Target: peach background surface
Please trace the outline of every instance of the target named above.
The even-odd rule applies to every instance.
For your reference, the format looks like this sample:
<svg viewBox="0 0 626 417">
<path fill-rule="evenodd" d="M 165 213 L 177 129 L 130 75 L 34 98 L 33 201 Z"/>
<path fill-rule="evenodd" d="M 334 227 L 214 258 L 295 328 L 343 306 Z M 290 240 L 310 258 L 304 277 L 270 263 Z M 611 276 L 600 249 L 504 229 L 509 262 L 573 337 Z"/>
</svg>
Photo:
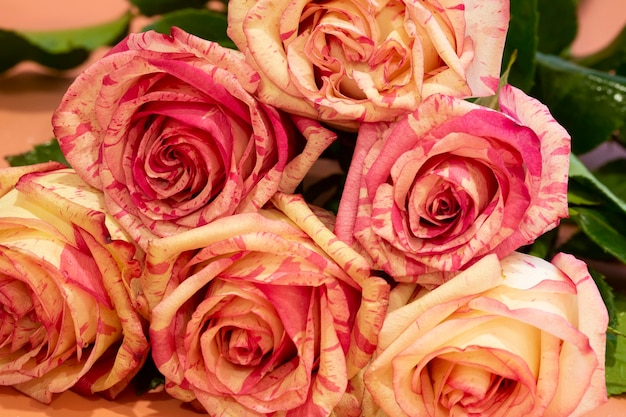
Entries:
<svg viewBox="0 0 626 417">
<path fill-rule="evenodd" d="M 63 73 L 49 72 L 31 63 L 23 63 L 4 74 L 0 74 L 0 167 L 7 166 L 4 156 L 23 152 L 31 149 L 33 145 L 49 140 L 52 136 L 50 118 L 64 92 L 80 69 Z M 48 406 L 39 403 L 8 387 L 0 387 L 0 414 L 4 417 L 103 417 L 130 416 L 143 417 L 169 415 L 183 417 L 200 415 L 188 407 L 162 393 L 144 395 L 138 398 L 130 389 L 114 402 L 96 398 L 84 398 L 70 392 L 60 395 Z M 28 30 L 58 29 L 90 25 L 111 20 L 123 13 L 128 3 L 124 0 L 55 0 L 0 0 L 0 28 Z M 605 45 L 626 22 L 626 0 L 581 0 L 581 18 L 578 38 L 573 46 L 573 52 L 580 54 L 591 52 Z M 617 417 L 626 415 L 626 397 L 612 398 L 607 404 L 584 417 Z M 96 52 L 86 65 L 98 59 L 107 50 L 103 49 Z"/>
</svg>

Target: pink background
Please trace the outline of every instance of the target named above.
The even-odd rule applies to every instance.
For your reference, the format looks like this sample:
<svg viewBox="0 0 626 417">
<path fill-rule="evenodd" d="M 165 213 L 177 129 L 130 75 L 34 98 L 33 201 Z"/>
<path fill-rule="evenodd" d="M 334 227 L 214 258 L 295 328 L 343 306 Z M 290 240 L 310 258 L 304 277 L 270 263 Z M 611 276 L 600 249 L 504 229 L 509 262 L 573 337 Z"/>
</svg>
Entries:
<svg viewBox="0 0 626 417">
<path fill-rule="evenodd" d="M 50 117 L 73 78 L 80 69 L 65 73 L 49 72 L 32 63 L 23 63 L 6 73 L 0 75 L 0 157 L 30 150 L 33 145 L 49 140 L 52 136 Z M 47 416 L 54 417 L 79 417 L 146 416 L 175 415 L 182 417 L 199 415 L 163 394 L 145 395 L 137 400 L 132 392 L 127 392 L 117 401 L 111 402 L 95 398 L 83 398 L 71 393 L 66 393 L 58 397 L 51 406 L 45 406 L 9 388 L 0 387 L 0 415 L 27 417 Z M 43 30 L 85 26 L 108 21 L 120 16 L 125 10 L 128 4 L 126 0 L 0 0 L 0 28 L 38 31 Z M 578 37 L 573 46 L 574 53 L 583 54 L 591 52 L 605 45 L 613 38 L 626 23 L 626 0 L 581 0 L 581 13 Z M 610 398 L 609 403 L 584 417 L 616 417 L 626 415 L 626 398 Z M 104 49 L 95 52 L 90 62 L 94 61 L 104 53 Z M 2 157 L 0 167 L 8 166 Z"/>
</svg>

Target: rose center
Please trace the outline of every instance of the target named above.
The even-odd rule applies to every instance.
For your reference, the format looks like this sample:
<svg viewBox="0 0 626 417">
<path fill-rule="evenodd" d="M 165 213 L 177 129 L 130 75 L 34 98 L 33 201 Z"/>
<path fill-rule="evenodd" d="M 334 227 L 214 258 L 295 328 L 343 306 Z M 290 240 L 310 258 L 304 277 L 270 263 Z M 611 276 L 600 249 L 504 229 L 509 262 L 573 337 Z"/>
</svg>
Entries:
<svg viewBox="0 0 626 417">
<path fill-rule="evenodd" d="M 272 346 L 265 346 L 264 338 L 251 331 L 233 327 L 222 330 L 222 355 L 232 363 L 244 366 L 255 366 L 260 363 L 264 355 Z"/>
<path fill-rule="evenodd" d="M 433 158 L 422 166 L 416 174 L 406 202 L 412 233 L 419 238 L 432 238 L 449 234 L 460 235 L 475 223 L 477 218 L 487 210 L 489 203 L 493 200 L 497 184 L 492 172 L 484 165 L 463 157 L 451 155 L 443 155 Z"/>
<path fill-rule="evenodd" d="M 154 149 L 144 168 L 149 184 L 149 190 L 156 193 L 155 197 L 162 199 L 169 198 L 179 201 L 186 201 L 194 198 L 208 185 L 214 185 L 217 189 L 224 180 L 224 173 L 220 170 L 213 176 L 208 173 L 206 167 L 220 166 L 216 163 L 207 165 L 202 160 L 208 158 L 208 162 L 215 162 L 207 155 L 203 156 L 188 137 L 173 136 L 175 137 L 163 138 L 155 143 Z M 206 183 L 210 177 L 211 184 Z"/>
<path fill-rule="evenodd" d="M 428 365 L 433 386 L 437 392 L 439 404 L 447 410 L 457 410 L 460 415 L 483 415 L 496 404 L 500 404 L 508 398 L 512 396 L 512 392 L 518 384 L 514 380 L 493 373 L 484 367 L 455 363 L 435 357 Z"/>
<path fill-rule="evenodd" d="M 417 179 L 411 190 L 407 202 L 411 229 L 414 235 L 419 238 L 432 238 L 459 228 L 459 224 L 466 213 L 470 216 L 474 206 L 464 189 L 435 173 Z"/>
<path fill-rule="evenodd" d="M 362 4 L 342 1 L 309 2 L 301 14 L 297 43 L 298 48 L 304 48 L 304 52 L 312 64 L 316 86 L 321 92 L 357 100 L 369 98 L 365 91 L 373 86 L 377 90 L 382 92 L 410 82 L 412 78 L 410 52 L 413 42 L 404 29 L 405 11 L 404 3 L 397 1 L 391 1 L 378 11 L 364 10 Z M 427 66 L 430 66 L 431 57 L 426 57 Z M 438 56 L 435 51 L 434 60 L 438 63 Z"/>
<path fill-rule="evenodd" d="M 454 192 L 450 187 L 446 187 L 436 194 L 429 203 L 428 206 L 429 220 L 425 219 L 422 220 L 434 223 L 438 223 L 440 224 L 454 218 L 458 213 L 460 209 L 457 197 L 456 197 Z"/>
<path fill-rule="evenodd" d="M 40 350 L 37 356 L 46 355 L 47 333 L 37 315 L 33 301 L 33 295 L 25 283 L 11 277 L 0 274 L 0 311 L 0 354 L 6 357 L 15 357 L 16 352 L 22 351 L 32 353 Z"/>
</svg>

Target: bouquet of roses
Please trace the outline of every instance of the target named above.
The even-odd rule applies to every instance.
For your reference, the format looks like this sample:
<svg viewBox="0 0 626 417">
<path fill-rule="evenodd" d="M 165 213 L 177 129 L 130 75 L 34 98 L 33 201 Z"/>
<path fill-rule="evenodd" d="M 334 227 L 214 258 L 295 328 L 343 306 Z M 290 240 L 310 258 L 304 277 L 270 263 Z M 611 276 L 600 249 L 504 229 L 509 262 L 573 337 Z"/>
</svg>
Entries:
<svg viewBox="0 0 626 417">
<path fill-rule="evenodd" d="M 557 121 L 545 103 L 530 95 L 531 88 L 547 101 L 566 100 L 561 80 L 589 74 L 614 86 L 613 96 L 626 87 L 610 54 L 577 63 L 544 51 L 564 50 L 569 43 L 537 44 L 536 25 L 522 24 L 527 11 L 533 20 L 554 7 L 521 1 L 366 1 L 282 2 L 231 0 L 224 5 L 189 1 L 190 10 L 133 1 L 143 13 L 159 16 L 146 31 L 129 34 L 74 80 L 51 120 L 63 162 L 32 163 L 0 170 L 0 297 L 3 307 L 0 353 L 0 381 L 46 403 L 65 390 L 116 397 L 152 361 L 167 393 L 213 416 L 403 416 L 486 415 L 579 416 L 605 402 L 608 394 L 625 392 L 606 368 L 621 350 L 615 293 L 599 273 L 589 271 L 581 246 L 589 242 L 604 262 L 625 262 L 622 224 L 626 203 L 575 157 L 599 145 L 592 140 L 580 143 L 568 118 Z M 602 119 L 619 141 L 619 118 Z M 614 361 L 615 375 L 626 364 Z"/>
</svg>

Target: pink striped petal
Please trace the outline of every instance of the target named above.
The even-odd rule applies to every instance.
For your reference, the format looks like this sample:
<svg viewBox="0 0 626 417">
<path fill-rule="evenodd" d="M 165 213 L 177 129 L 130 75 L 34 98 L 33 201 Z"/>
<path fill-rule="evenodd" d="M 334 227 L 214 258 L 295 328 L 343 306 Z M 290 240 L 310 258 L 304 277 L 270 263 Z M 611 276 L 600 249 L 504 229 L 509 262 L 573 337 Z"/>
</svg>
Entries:
<svg viewBox="0 0 626 417">
<path fill-rule="evenodd" d="M 604 382 L 604 358 L 607 311 L 585 264 L 569 255 L 558 254 L 551 263 L 522 253 L 513 253 L 499 262 L 495 254 L 488 255 L 434 290 L 418 290 L 416 284 L 401 284 L 393 290 L 390 299 L 392 303 L 379 336 L 379 344 L 371 363 L 364 371 L 363 378 L 366 388 L 363 399 L 370 409 L 366 415 L 422 416 L 457 415 L 504 416 L 508 415 L 541 416 L 582 415 L 607 400 Z"/>
<path fill-rule="evenodd" d="M 259 75 L 243 58 L 241 53 L 191 35 L 175 27 L 171 36 L 150 32 L 130 35 L 103 58 L 85 70 L 69 88 L 53 117 L 53 128 L 66 158 L 86 182 L 104 192 L 107 208 L 144 250 L 149 240 L 197 227 L 229 214 L 259 210 L 277 191 L 292 192 L 302 180 L 313 163 L 336 136 L 316 122 L 295 118 L 259 101 L 255 95 L 259 84 Z"/>
<path fill-rule="evenodd" d="M 32 166 L 30 172 L 20 176 L 14 187 L 0 198 L 0 303 L 4 306 L 0 329 L 0 384 L 12 386 L 39 401 L 49 403 L 56 394 L 70 389 L 86 395 L 96 393 L 112 398 L 124 389 L 141 367 L 148 353 L 148 342 L 144 333 L 144 322 L 135 310 L 129 287 L 129 280 L 139 277 L 141 254 L 112 217 L 105 213 L 103 194 L 85 184 L 71 169 L 61 169 L 59 164 Z M 16 178 L 25 170 L 9 168 L 3 178 Z"/>
<path fill-rule="evenodd" d="M 220 219 L 202 227 L 152 242 L 148 252 L 146 272 L 140 281 L 151 313 L 150 334 L 155 362 L 166 378 L 169 392 L 184 401 L 199 400 L 210 414 L 217 416 L 231 409 L 252 415 L 294 415 L 327 416 L 344 397 L 350 379 L 366 365 L 374 351 L 387 304 L 389 287 L 383 280 L 372 276 L 367 261 L 334 235 L 327 224 L 331 216 L 320 209 L 308 206 L 301 196 L 278 193 L 272 199 L 272 206 L 261 209 L 258 213 L 243 213 Z"/>
<path fill-rule="evenodd" d="M 292 113 L 318 119 L 343 129 L 356 130 L 360 122 L 390 121 L 414 110 L 424 98 L 438 93 L 459 97 L 492 95 L 497 87 L 509 16 L 508 1 L 483 2 L 450 0 L 361 2 L 327 1 L 322 4 L 306 1 L 280 2 L 237 0 L 229 2 L 228 17 L 229 21 L 228 34 L 261 75 L 259 94 L 262 100 Z"/>
<path fill-rule="evenodd" d="M 376 267 L 382 269 L 398 281 L 412 282 L 418 280 L 424 285 L 439 285 L 450 273 L 466 267 L 485 254 L 494 253 L 502 258 L 520 247 L 529 243 L 558 224 L 560 219 L 567 216 L 567 177 L 570 139 L 566 131 L 551 118 L 545 106 L 512 87 L 504 86 L 500 98 L 503 111 L 496 111 L 448 96 L 432 96 L 425 100 L 416 112 L 392 124 L 365 124 L 361 127 L 346 184 L 346 190 L 341 199 L 335 231 L 346 243 L 360 246 L 371 258 Z"/>
</svg>

